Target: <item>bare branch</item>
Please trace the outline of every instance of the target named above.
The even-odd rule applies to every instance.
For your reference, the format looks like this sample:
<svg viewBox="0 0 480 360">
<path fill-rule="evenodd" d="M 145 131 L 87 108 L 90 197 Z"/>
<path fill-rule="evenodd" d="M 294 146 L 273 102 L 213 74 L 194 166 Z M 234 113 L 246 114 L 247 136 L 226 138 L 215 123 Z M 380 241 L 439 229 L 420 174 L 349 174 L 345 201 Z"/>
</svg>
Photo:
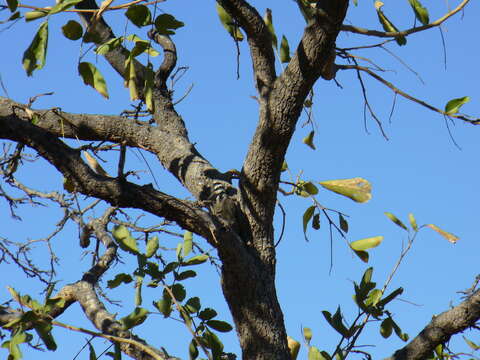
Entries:
<svg viewBox="0 0 480 360">
<path fill-rule="evenodd" d="M 470 327 L 473 327 L 480 318 L 480 290 L 477 290 L 468 298 L 457 306 L 434 317 L 430 323 L 408 344 L 403 348 L 397 351 L 390 357 L 385 360 L 417 360 L 426 359 L 436 346 L 448 342 L 451 336 L 459 333 Z"/>
<path fill-rule="evenodd" d="M 455 118 L 464 121 L 473 125 L 480 125 L 480 118 L 471 118 L 467 116 L 460 114 L 450 114 L 425 102 L 410 95 L 397 88 L 397 87 L 374 72 L 368 68 L 356 65 L 337 65 L 338 69 L 342 70 L 351 69 L 365 72 L 369 75 L 389 88 L 395 93 L 400 95 L 405 98 L 409 100 L 419 104 L 433 111 L 448 117 Z"/>
<path fill-rule="evenodd" d="M 463 9 L 467 5 L 470 0 L 463 0 L 457 7 L 432 23 L 425 25 L 408 29 L 403 31 L 395 32 L 384 32 L 376 30 L 372 30 L 354 26 L 348 25 L 342 25 L 340 30 L 359 34 L 363 35 L 381 37 L 390 37 L 407 36 L 411 34 L 427 30 L 431 28 L 439 26 L 448 19 Z"/>
</svg>

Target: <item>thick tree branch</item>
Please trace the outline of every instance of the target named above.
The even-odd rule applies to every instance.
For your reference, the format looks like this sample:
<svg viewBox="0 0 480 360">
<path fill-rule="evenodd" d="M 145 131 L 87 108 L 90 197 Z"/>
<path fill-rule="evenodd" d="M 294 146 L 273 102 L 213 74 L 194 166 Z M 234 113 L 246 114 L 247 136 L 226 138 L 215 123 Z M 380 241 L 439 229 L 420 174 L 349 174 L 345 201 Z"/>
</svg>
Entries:
<svg viewBox="0 0 480 360">
<path fill-rule="evenodd" d="M 72 183 L 76 190 L 86 195 L 96 197 L 104 200 L 115 206 L 138 208 L 169 220 L 174 221 L 182 227 L 208 239 L 211 234 L 210 228 L 213 224 L 209 215 L 196 204 L 188 201 L 178 199 L 156 190 L 150 185 L 141 186 L 125 181 L 95 174 L 82 160 L 79 151 L 72 149 L 46 131 L 25 121 L 19 121 L 13 117 L 0 117 L 0 138 L 21 142 L 35 149 L 42 157 L 53 165 Z"/>
<path fill-rule="evenodd" d="M 80 114 L 74 114 L 56 110 L 33 110 L 40 117 L 37 126 L 49 132 L 49 137 L 55 136 L 89 141 L 107 141 L 115 143 L 122 143 L 128 146 L 141 148 L 156 155 L 164 167 L 174 175 L 198 200 L 206 200 L 210 195 L 213 179 L 227 179 L 223 175 L 201 156 L 185 134 L 180 131 L 176 133 L 168 130 L 164 130 L 159 127 L 139 123 L 121 116 L 115 116 Z M 4 120 L 12 123 L 30 121 L 28 116 L 23 110 L 27 106 L 12 101 L 6 98 L 0 97 L 0 121 Z M 165 117 L 174 115 L 165 114 Z"/>
<path fill-rule="evenodd" d="M 267 96 L 276 77 L 275 68 L 275 59 L 272 44 L 272 38 L 262 18 L 255 8 L 250 5 L 246 0 L 217 0 L 218 3 L 226 10 L 245 32 L 247 36 L 253 64 L 255 80 L 255 84 L 261 98 Z"/>
<path fill-rule="evenodd" d="M 432 23 L 425 25 L 408 29 L 403 31 L 393 32 L 384 32 L 376 30 L 372 30 L 354 26 L 348 25 L 342 25 L 341 30 L 359 34 L 363 35 L 381 37 L 390 37 L 407 36 L 411 34 L 427 30 L 431 28 L 439 26 L 448 19 L 463 9 L 467 5 L 470 0 L 463 0 L 457 7 Z"/>
<path fill-rule="evenodd" d="M 467 299 L 457 306 L 436 316 L 433 317 L 431 322 L 407 345 L 403 348 L 395 352 L 394 355 L 384 360 L 419 360 L 426 359 L 432 353 L 437 345 L 447 343 L 451 336 L 461 332 L 470 327 L 474 326 L 480 318 L 480 290 L 477 290 Z"/>
</svg>

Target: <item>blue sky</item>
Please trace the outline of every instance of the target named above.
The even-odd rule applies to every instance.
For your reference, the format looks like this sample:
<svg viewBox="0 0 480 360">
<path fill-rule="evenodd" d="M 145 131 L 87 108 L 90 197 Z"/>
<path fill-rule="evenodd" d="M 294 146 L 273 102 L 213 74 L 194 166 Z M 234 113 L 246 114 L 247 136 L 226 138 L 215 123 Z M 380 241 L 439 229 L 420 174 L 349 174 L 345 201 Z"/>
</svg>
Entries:
<svg viewBox="0 0 480 360">
<path fill-rule="evenodd" d="M 362 176 L 373 184 L 373 198 L 368 204 L 358 204 L 322 189 L 317 197 L 323 205 L 349 214 L 349 241 L 376 235 L 386 236 L 384 242 L 370 253 L 370 266 L 375 267 L 374 280 L 382 286 L 407 239 L 406 234 L 383 215 L 386 210 L 406 221 L 408 212 L 414 213 L 419 224 L 433 223 L 459 236 L 460 240 L 454 246 L 429 229 L 423 229 L 390 286 L 390 291 L 402 285 L 406 292 L 390 306 L 396 321 L 412 338 L 436 314 L 459 302 L 459 291 L 469 287 L 477 274 L 479 232 L 476 223 L 479 202 L 478 179 L 479 129 L 457 121 L 449 127 L 461 150 L 453 144 L 442 116 L 398 97 L 393 118 L 388 121 L 393 98 L 389 89 L 365 77 L 370 102 L 381 119 L 389 140 L 383 139 L 374 121 L 367 116 L 368 134 L 363 122 L 363 100 L 355 73 L 344 71 L 337 74 L 341 89 L 333 82 L 320 81 L 316 84 L 313 113 L 317 126 L 315 152 L 301 142 L 311 129 L 301 126 L 305 119 L 301 119 L 286 157 L 293 177 L 303 171 L 302 179 L 316 181 Z M 174 98 L 179 99 L 192 84 L 192 92 L 176 108 L 187 123 L 191 139 L 202 154 L 221 170 L 240 169 L 256 124 L 257 104 L 250 96 L 255 94 L 247 45 L 241 43 L 240 80 L 236 79 L 236 47 L 218 21 L 213 1 L 170 1 L 158 6 L 163 11 L 174 15 L 187 25 L 174 36 L 179 56 L 178 65 L 190 68 L 175 88 Z M 311 203 L 308 199 L 278 196 L 287 211 L 286 232 L 278 248 L 277 287 L 289 335 L 300 340 L 302 326 L 311 327 L 314 335 L 312 343 L 323 350 L 332 351 L 338 338 L 323 319 L 322 309 L 333 313 L 340 304 L 347 321 L 357 314 L 351 298 L 353 291 L 352 281 L 359 281 L 367 266 L 352 254 L 343 239 L 336 235 L 330 243 L 327 222 L 323 221 L 320 231 L 309 230 L 309 243 L 303 239 L 301 216 Z M 374 61 L 387 70 L 383 75 L 403 90 L 440 108 L 450 99 L 468 95 L 473 99 L 461 109 L 472 116 L 480 116 L 478 92 L 478 63 L 480 54 L 476 41 L 479 2 L 471 1 L 465 9 L 442 25 L 447 59 L 445 67 L 441 37 L 438 29 L 410 36 L 404 48 L 391 43 L 386 46 L 418 73 L 425 83 L 386 52 L 376 49 L 356 53 Z M 105 100 L 89 87 L 84 86 L 76 71 L 79 55 L 88 46 L 62 38 L 60 27 L 73 16 L 55 15 L 50 20 L 50 36 L 46 67 L 27 79 L 20 61 L 40 22 L 18 23 L 0 33 L 3 46 L 0 75 L 12 100 L 25 103 L 31 96 L 50 91 L 56 94 L 38 100 L 35 106 L 41 108 L 58 107 L 71 112 L 118 114 L 129 106 L 128 90 L 124 88 L 121 79 L 90 51 L 82 60 L 95 63 L 107 79 L 111 99 Z M 50 232 L 60 212 L 54 210 L 24 207 L 18 210 L 24 221 L 15 221 L 4 215 L 0 235 L 16 241 L 42 237 Z M 135 331 L 183 359 L 187 357 L 188 333 L 179 323 L 155 315 Z M 90 264 L 90 259 L 79 252 L 76 227 L 71 226 L 52 242 L 61 260 L 60 285 L 76 281 Z M 251 1 L 263 15 L 266 7 L 272 8 L 277 36 L 287 35 L 292 52 L 305 24 L 292 0 Z M 199 278 L 187 282 L 189 294 L 201 297 L 203 306 L 217 309 L 222 319 L 230 320 L 215 269 L 205 265 L 198 269 Z M 54 333 L 61 347 L 56 353 L 24 351 L 26 359 L 71 359 L 83 345 L 85 336 L 57 329 Z M 46 163 L 26 164 L 19 175 L 25 183 L 45 190 L 59 189 L 62 177 Z M 374 359 L 386 357 L 403 344 L 394 336 L 384 341 L 378 334 L 378 324 L 372 323 L 358 343 L 369 345 Z M 359 7 L 350 6 L 346 22 L 363 27 L 381 29 L 371 0 L 359 0 Z M 40 288 L 31 280 L 25 280 L 18 270 L 2 262 L 0 288 L 11 285 L 21 292 L 35 295 Z M 400 29 L 412 27 L 413 19 L 408 2 L 385 1 L 384 11 Z M 146 156 L 163 191 L 183 197 L 189 196 L 150 156 Z M 133 289 L 127 285 L 113 292 L 112 299 L 122 299 L 124 309 L 109 305 L 108 309 L 124 317 L 133 307 Z M 377 43 L 378 39 L 352 34 L 340 34 L 337 44 L 340 48 Z M 75 305 L 59 321 L 90 328 Z M 153 182 L 144 162 L 129 152 L 128 166 L 145 172 L 139 183 Z M 111 280 L 115 273 L 133 271 L 136 260 L 125 255 L 124 261 L 104 277 Z M 432 21 L 447 12 L 446 2 L 426 2 Z M 125 22 L 118 12 L 106 15 L 119 35 L 124 31 Z M 228 351 L 239 353 L 234 332 L 222 337 Z M 175 247 L 177 239 L 161 236 L 164 246 Z M 460 338 L 451 342 L 453 349 L 466 350 Z M 157 289 L 145 301 L 145 307 L 160 296 Z M 35 248 L 38 259 L 46 255 L 45 248 L 39 245 Z M 103 341 L 95 340 L 97 354 L 106 346 Z M 8 215 L 7 203 L 1 201 L 0 210 Z M 1 290 L 0 301 L 8 300 L 7 290 Z M 278 236 L 282 218 L 277 214 L 276 231 Z M 329 274 L 331 249 L 333 253 L 333 271 Z M 116 164 L 113 160 L 104 166 L 115 170 Z M 142 33 L 130 25 L 126 32 Z M 159 221 L 146 216 L 145 224 Z M 85 359 L 89 356 L 85 350 L 78 358 Z M 39 5 L 50 5 L 48 1 L 37 1 Z M 479 343 L 478 333 L 470 338 Z M 452 9 L 458 3 L 447 2 Z"/>
</svg>

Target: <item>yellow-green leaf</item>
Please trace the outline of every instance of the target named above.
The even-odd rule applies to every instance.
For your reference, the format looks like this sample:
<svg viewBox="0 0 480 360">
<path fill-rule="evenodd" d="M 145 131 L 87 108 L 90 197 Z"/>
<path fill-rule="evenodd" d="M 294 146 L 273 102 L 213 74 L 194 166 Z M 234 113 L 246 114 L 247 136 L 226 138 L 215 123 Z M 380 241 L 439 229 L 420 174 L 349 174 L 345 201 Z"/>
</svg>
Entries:
<svg viewBox="0 0 480 360">
<path fill-rule="evenodd" d="M 383 338 L 389 338 L 392 333 L 393 328 L 392 324 L 391 319 L 387 317 L 387 318 L 383 320 L 380 326 L 380 333 Z"/>
<path fill-rule="evenodd" d="M 107 88 L 106 83 L 104 78 L 98 69 L 92 64 L 88 62 L 81 62 L 78 66 L 78 71 L 83 80 L 85 84 L 92 87 L 103 96 L 108 99 L 109 97 Z"/>
<path fill-rule="evenodd" d="M 271 36 L 272 40 L 272 44 L 275 49 L 278 47 L 278 42 L 276 34 L 274 29 L 273 22 L 272 13 L 271 9 L 267 8 L 266 11 L 264 18 L 264 21 Z"/>
<path fill-rule="evenodd" d="M 433 224 L 427 224 L 428 228 L 429 227 L 438 233 L 450 242 L 454 244 L 459 240 L 459 238 L 453 234 L 448 232 L 441 229 L 437 226 Z"/>
<path fill-rule="evenodd" d="M 241 31 L 238 27 L 234 22 L 231 16 L 227 13 L 223 7 L 221 7 L 217 2 L 216 4 L 216 8 L 219 18 L 221 22 L 224 27 L 233 38 L 237 41 L 242 41 L 244 37 Z"/>
<path fill-rule="evenodd" d="M 50 16 L 51 15 L 58 13 L 67 9 L 70 7 L 74 6 L 74 5 L 79 3 L 83 0 L 64 0 L 62 1 L 57 1 L 57 3 L 49 12 Z"/>
<path fill-rule="evenodd" d="M 384 4 L 380 1 L 375 1 L 374 5 L 377 11 L 378 18 L 383 27 L 386 32 L 398 32 L 398 30 L 394 25 L 385 15 L 381 9 L 381 8 Z M 399 36 L 395 37 L 396 40 L 399 45 L 405 45 L 406 43 L 406 38 L 403 36 Z"/>
<path fill-rule="evenodd" d="M 430 24 L 429 23 L 429 17 L 428 10 L 421 4 L 419 0 L 409 0 L 409 2 L 414 12 L 417 19 L 424 25 Z"/>
<path fill-rule="evenodd" d="M 48 11 L 36 10 L 35 11 L 31 11 L 24 14 L 26 22 L 32 21 L 46 16 L 48 15 Z"/>
<path fill-rule="evenodd" d="M 147 243 L 145 256 L 148 258 L 152 257 L 155 254 L 159 247 L 159 241 L 158 236 L 152 236 L 154 237 L 150 237 Z"/>
<path fill-rule="evenodd" d="M 329 190 L 344 196 L 348 197 L 353 200 L 361 203 L 369 201 L 371 198 L 371 184 L 366 180 L 358 177 L 356 178 L 347 179 L 331 180 L 318 183 L 325 188 Z"/>
<path fill-rule="evenodd" d="M 44 21 L 40 26 L 34 38 L 31 43 L 27 49 L 24 53 L 22 62 L 25 70 L 28 76 L 31 76 L 34 70 L 43 68 L 44 64 L 45 65 L 48 41 L 48 21 Z"/>
<path fill-rule="evenodd" d="M 470 97 L 468 96 L 464 96 L 466 97 L 456 98 L 451 100 L 447 103 L 445 107 L 445 111 L 447 115 L 451 115 L 455 114 L 459 112 L 461 106 L 470 101 Z"/>
<path fill-rule="evenodd" d="M 93 171 L 98 174 L 104 176 L 109 176 L 108 174 L 102 167 L 95 158 L 90 155 L 87 151 L 83 151 L 83 153 L 86 159 L 88 164 Z"/>
<path fill-rule="evenodd" d="M 356 251 L 363 251 L 376 247 L 382 242 L 384 237 L 382 236 L 374 236 L 376 237 L 371 237 L 358 240 L 351 242 L 350 245 L 351 248 Z"/>
<path fill-rule="evenodd" d="M 120 319 L 120 321 L 124 326 L 127 330 L 135 326 L 139 325 L 145 321 L 149 313 L 147 309 L 139 307 L 136 307 L 130 314 Z"/>
<path fill-rule="evenodd" d="M 311 341 L 313 334 L 311 329 L 307 327 L 304 327 L 303 330 L 303 336 L 307 344 Z"/>
<path fill-rule="evenodd" d="M 280 61 L 283 63 L 288 63 L 290 60 L 290 51 L 289 44 L 287 39 L 283 34 L 280 46 Z"/>
<path fill-rule="evenodd" d="M 112 233 L 114 238 L 122 249 L 129 252 L 135 254 L 139 254 L 138 250 L 137 243 L 136 239 L 132 236 L 127 228 L 123 225 L 118 225 L 113 228 Z"/>
<path fill-rule="evenodd" d="M 385 212 L 384 214 L 393 222 L 400 227 L 408 231 L 408 228 L 404 225 L 402 221 L 398 219 L 395 215 L 389 212 Z"/>
<path fill-rule="evenodd" d="M 305 239 L 306 240 L 308 241 L 308 239 L 306 235 L 306 232 L 308 224 L 313 215 L 315 210 L 315 206 L 309 206 L 311 207 L 307 208 L 303 215 L 303 228 Z"/>
<path fill-rule="evenodd" d="M 307 136 L 303 138 L 302 142 L 304 143 L 314 150 L 316 149 L 314 144 L 313 142 L 315 133 L 316 132 L 312 130 Z"/>
<path fill-rule="evenodd" d="M 184 240 L 183 245 L 183 257 L 184 257 L 188 256 L 192 249 L 193 243 L 193 236 L 192 232 L 188 231 L 185 231 L 183 237 Z"/>
<path fill-rule="evenodd" d="M 408 216 L 410 224 L 412 227 L 414 231 L 417 231 L 418 230 L 418 226 L 415 218 L 413 214 L 411 213 L 409 213 Z"/>
</svg>

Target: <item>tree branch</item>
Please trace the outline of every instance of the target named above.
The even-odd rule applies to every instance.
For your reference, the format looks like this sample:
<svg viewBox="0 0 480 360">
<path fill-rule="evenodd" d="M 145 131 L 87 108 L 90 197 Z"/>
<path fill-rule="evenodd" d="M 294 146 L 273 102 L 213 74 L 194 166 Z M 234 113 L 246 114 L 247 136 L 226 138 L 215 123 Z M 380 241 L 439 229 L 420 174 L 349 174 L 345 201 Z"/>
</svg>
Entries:
<svg viewBox="0 0 480 360">
<path fill-rule="evenodd" d="M 216 0 L 227 12 L 234 19 L 235 19 L 247 35 L 254 70 L 255 84 L 261 98 L 267 96 L 276 77 L 275 68 L 275 58 L 272 46 L 272 37 L 262 18 L 255 8 L 250 5 L 247 1 L 243 0 Z"/>
<path fill-rule="evenodd" d="M 408 344 L 403 348 L 397 351 L 390 357 L 384 360 L 417 360 L 426 359 L 436 346 L 448 342 L 451 336 L 461 332 L 470 327 L 474 326 L 476 322 L 480 319 L 480 290 L 477 290 L 466 300 L 451 309 L 433 317 L 431 322 Z"/>
<path fill-rule="evenodd" d="M 432 23 L 425 25 L 408 29 L 403 31 L 393 32 L 384 32 L 376 30 L 372 30 L 354 26 L 348 25 L 342 25 L 340 30 L 359 34 L 363 35 L 381 37 L 390 37 L 407 36 L 411 34 L 427 30 L 431 28 L 439 26 L 449 18 L 457 13 L 463 9 L 467 5 L 470 0 L 463 0 L 457 7 Z"/>
</svg>

